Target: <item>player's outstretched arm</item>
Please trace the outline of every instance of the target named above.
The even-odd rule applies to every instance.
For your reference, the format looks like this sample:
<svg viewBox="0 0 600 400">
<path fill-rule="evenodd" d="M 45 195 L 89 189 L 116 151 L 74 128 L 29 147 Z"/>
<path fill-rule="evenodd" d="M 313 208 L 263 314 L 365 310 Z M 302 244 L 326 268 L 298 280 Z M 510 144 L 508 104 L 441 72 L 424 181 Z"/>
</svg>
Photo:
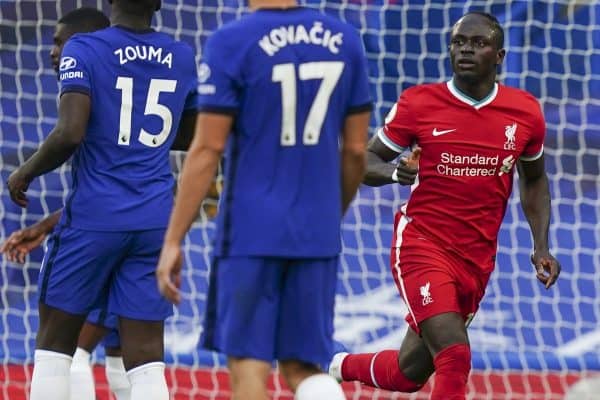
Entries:
<svg viewBox="0 0 600 400">
<path fill-rule="evenodd" d="M 226 145 L 227 140 L 234 118 L 228 115 L 208 113 L 199 113 L 197 121 L 195 134 L 183 166 L 177 195 L 167 230 L 156 273 L 160 293 L 173 303 L 180 303 L 181 264 L 182 260 L 181 251 L 181 242 L 197 216 L 202 201 L 206 196 L 217 170 L 220 159 Z"/>
<path fill-rule="evenodd" d="M 186 151 L 188 150 L 194 136 L 196 120 L 198 115 L 196 111 L 189 111 L 184 113 L 180 121 L 176 137 L 171 147 L 171 150 Z"/>
<path fill-rule="evenodd" d="M 62 210 L 58 210 L 34 224 L 23 229 L 18 230 L 12 233 L 4 243 L 0 247 L 0 253 L 4 253 L 9 261 L 23 263 L 25 262 L 25 256 L 33 249 L 40 245 L 46 237 L 52 230 L 59 220 Z"/>
<path fill-rule="evenodd" d="M 37 177 L 58 167 L 68 160 L 84 137 L 90 111 L 90 99 L 88 95 L 75 92 L 67 92 L 61 96 L 59 107 L 59 114 L 58 121 L 53 130 L 40 147 L 28 160 L 10 175 L 7 183 L 12 201 L 22 207 L 26 207 L 28 201 L 25 193 L 31 181 Z"/>
<path fill-rule="evenodd" d="M 366 150 L 368 126 L 370 115 L 370 111 L 350 115 L 346 117 L 344 124 L 342 136 L 341 155 L 342 212 L 345 213 L 350 203 L 354 197 L 366 171 Z"/>
<path fill-rule="evenodd" d="M 522 208 L 530 226 L 533 238 L 534 246 L 534 251 L 531 257 L 531 262 L 535 265 L 537 279 L 544 284 L 547 289 L 555 283 L 560 273 L 561 269 L 560 263 L 549 253 L 548 234 L 549 228 L 551 203 L 548 180 L 545 170 L 544 159 L 544 155 L 533 161 L 526 161 L 520 160 L 518 164 L 519 177 L 520 197 Z"/>
<path fill-rule="evenodd" d="M 369 142 L 367 154 L 367 171 L 363 181 L 366 185 L 373 186 L 381 186 L 386 184 L 397 183 L 404 185 L 409 185 L 414 183 L 418 172 L 418 165 L 421 149 L 416 147 L 408 158 L 401 158 L 396 166 L 390 162 L 398 157 L 399 153 L 391 149 L 382 142 L 376 134 Z"/>
</svg>

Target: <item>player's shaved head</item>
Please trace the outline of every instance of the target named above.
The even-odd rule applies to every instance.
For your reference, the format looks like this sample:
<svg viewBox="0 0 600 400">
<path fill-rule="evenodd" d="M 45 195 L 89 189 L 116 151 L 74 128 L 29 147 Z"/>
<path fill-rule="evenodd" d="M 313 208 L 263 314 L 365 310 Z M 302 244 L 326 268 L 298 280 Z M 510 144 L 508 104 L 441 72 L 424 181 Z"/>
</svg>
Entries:
<svg viewBox="0 0 600 400">
<path fill-rule="evenodd" d="M 81 7 L 69 12 L 59 19 L 57 24 L 64 24 L 71 33 L 79 33 L 90 32 L 105 28 L 111 25 L 107 16 L 97 9 L 88 7 Z"/>
</svg>

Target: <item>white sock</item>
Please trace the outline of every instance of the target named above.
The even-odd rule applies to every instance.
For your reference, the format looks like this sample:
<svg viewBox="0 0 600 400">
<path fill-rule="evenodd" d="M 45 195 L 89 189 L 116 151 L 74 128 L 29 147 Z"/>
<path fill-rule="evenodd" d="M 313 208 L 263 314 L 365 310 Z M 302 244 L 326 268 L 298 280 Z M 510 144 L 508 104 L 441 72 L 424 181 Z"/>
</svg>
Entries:
<svg viewBox="0 0 600 400">
<path fill-rule="evenodd" d="M 128 371 L 127 375 L 131 385 L 131 400 L 169 400 L 169 393 L 164 373 L 165 365 L 163 362 L 152 362 L 150 363 L 146 363 Z"/>
<path fill-rule="evenodd" d="M 30 391 L 30 400 L 63 400 L 69 398 L 69 381 L 70 367 L 72 360 L 71 356 L 61 353 L 45 350 L 35 350 L 34 355 L 34 367 Z"/>
<path fill-rule="evenodd" d="M 105 373 L 111 392 L 113 393 L 117 400 L 131 400 L 131 387 L 124 365 L 122 357 L 117 357 L 105 356 Z"/>
<path fill-rule="evenodd" d="M 70 387 L 71 399 L 84 400 L 95 400 L 95 387 L 92 369 L 90 363 L 90 353 L 83 349 L 78 347 L 73 357 L 73 360 L 70 369 Z"/>
<path fill-rule="evenodd" d="M 298 386 L 296 390 L 294 400 L 321 400 L 325 399 L 330 400 L 345 400 L 346 398 L 341 387 L 334 378 L 325 373 L 310 376 L 302 381 Z"/>
</svg>

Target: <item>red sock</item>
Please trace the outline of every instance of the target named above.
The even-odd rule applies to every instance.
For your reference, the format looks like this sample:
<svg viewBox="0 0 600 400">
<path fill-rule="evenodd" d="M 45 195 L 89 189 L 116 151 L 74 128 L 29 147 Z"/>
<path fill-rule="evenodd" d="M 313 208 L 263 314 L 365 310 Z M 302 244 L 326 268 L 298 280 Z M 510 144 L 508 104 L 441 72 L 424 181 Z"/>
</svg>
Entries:
<svg viewBox="0 0 600 400">
<path fill-rule="evenodd" d="M 358 354 L 351 354 L 345 357 L 342 364 L 341 372 L 344 380 L 357 380 L 369 386 L 388 390 L 408 393 L 417 391 L 424 385 L 413 382 L 407 379 L 399 368 L 398 359 L 398 351 L 391 350 L 387 350 L 376 353 Z"/>
<path fill-rule="evenodd" d="M 466 344 L 454 344 L 443 349 L 434 357 L 435 377 L 435 384 L 430 399 L 433 400 L 464 400 L 466 397 L 466 389 L 468 377 L 471 367 L 471 356 L 470 347 Z"/>
</svg>

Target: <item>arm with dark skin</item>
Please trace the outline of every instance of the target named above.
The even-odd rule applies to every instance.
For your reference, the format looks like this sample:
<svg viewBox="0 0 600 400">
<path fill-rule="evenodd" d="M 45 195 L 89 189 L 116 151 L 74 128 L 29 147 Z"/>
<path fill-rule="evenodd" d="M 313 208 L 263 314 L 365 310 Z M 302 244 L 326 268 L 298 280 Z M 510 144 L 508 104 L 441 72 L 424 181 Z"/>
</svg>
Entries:
<svg viewBox="0 0 600 400">
<path fill-rule="evenodd" d="M 187 151 L 194 136 L 196 120 L 198 114 L 196 110 L 185 111 L 180 121 L 176 137 L 171 147 L 171 150 Z"/>
<path fill-rule="evenodd" d="M 418 172 L 418 161 L 420 154 L 420 148 L 416 148 L 412 153 L 408 159 L 402 157 L 397 165 L 392 164 L 391 161 L 397 158 L 399 153 L 391 149 L 382 142 L 376 134 L 369 142 L 367 150 L 367 170 L 363 181 L 366 185 L 373 186 L 380 186 L 388 184 L 397 183 L 404 185 L 410 185 L 414 182 Z M 398 180 L 393 180 L 392 175 L 396 169 Z"/>
<path fill-rule="evenodd" d="M 521 205 L 530 227 L 532 233 L 534 245 L 534 251 L 531 257 L 531 262 L 535 265 L 537 279 L 544 284 L 547 289 L 555 283 L 560 273 L 561 269 L 560 263 L 549 253 L 548 235 L 550 220 L 550 206 L 551 202 L 550 197 L 548 179 L 545 172 L 544 159 L 543 155 L 535 161 L 519 161 L 518 166 L 520 195 Z"/>
<path fill-rule="evenodd" d="M 38 150 L 21 166 L 11 174 L 7 182 L 11 198 L 15 203 L 22 207 L 26 207 L 28 201 L 25 193 L 31 181 L 37 177 L 57 168 L 70 158 L 84 138 L 90 113 L 90 99 L 88 95 L 75 92 L 69 92 L 61 95 L 59 106 L 59 114 L 57 124 Z"/>
<path fill-rule="evenodd" d="M 364 176 L 366 168 L 366 160 L 365 155 L 368 127 L 370 112 L 364 112 L 347 116 L 345 120 L 342 134 L 341 157 L 341 178 L 342 200 L 342 211 L 344 214 L 353 199 Z"/>
</svg>

